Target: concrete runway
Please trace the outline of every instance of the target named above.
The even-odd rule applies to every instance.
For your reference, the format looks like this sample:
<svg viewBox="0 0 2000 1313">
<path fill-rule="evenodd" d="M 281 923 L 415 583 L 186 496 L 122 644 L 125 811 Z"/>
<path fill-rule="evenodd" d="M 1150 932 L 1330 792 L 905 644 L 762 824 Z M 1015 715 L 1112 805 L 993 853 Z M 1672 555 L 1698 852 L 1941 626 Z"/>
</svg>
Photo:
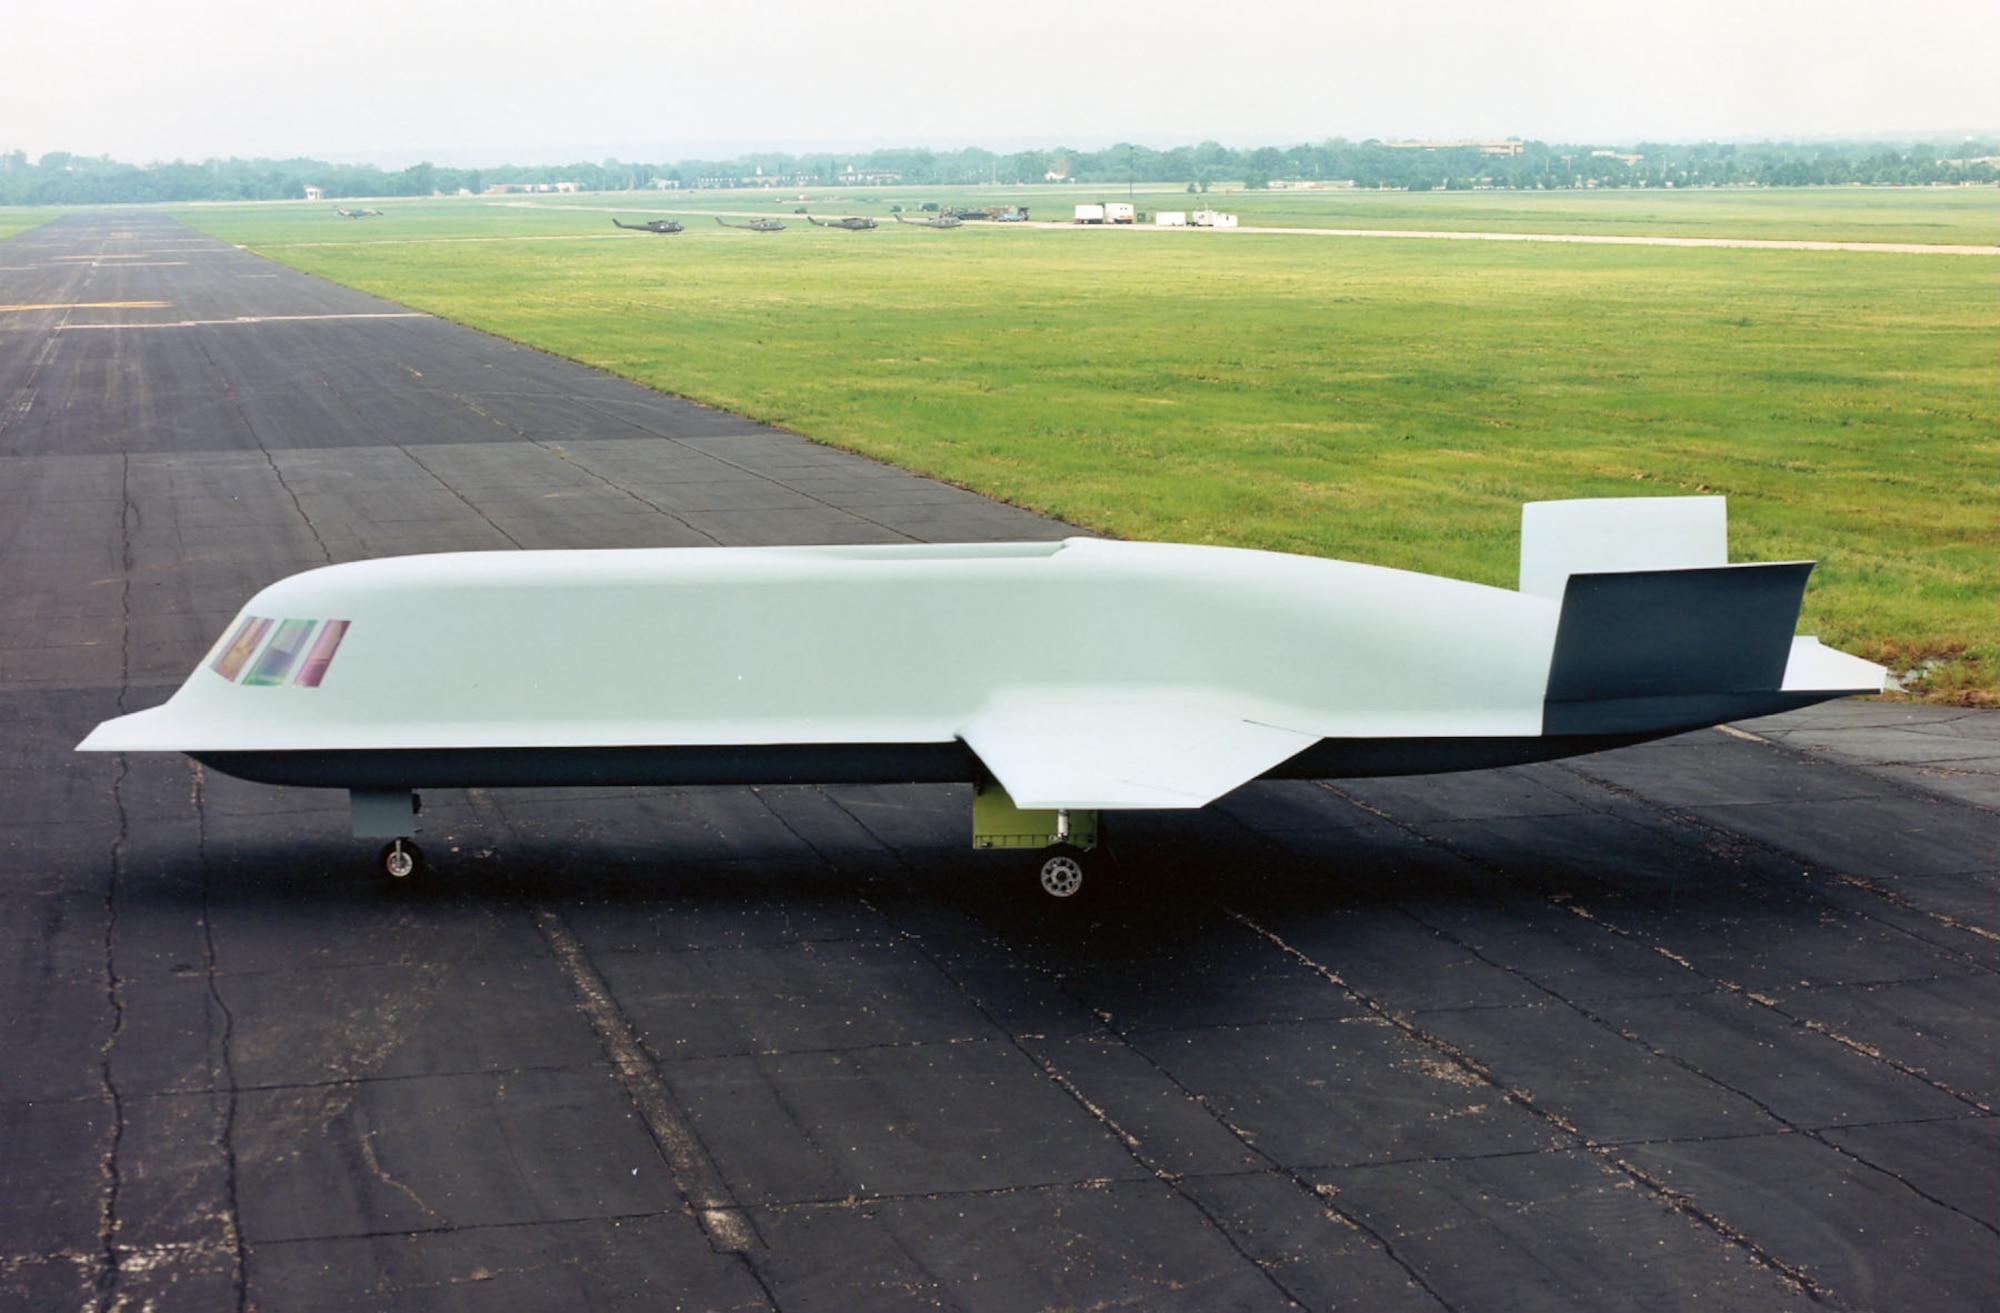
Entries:
<svg viewBox="0 0 2000 1313">
<path fill-rule="evenodd" d="M 100 718 L 162 701 L 257 586 L 320 562 L 438 549 L 1055 537 L 1064 527 L 291 273 L 144 212 L 77 214 L 0 244 L 0 929 L 0 1306 L 28 1308 L 739 1308 L 1992 1309 L 1999 1294 L 1995 848 L 2000 726 L 1993 714 L 1853 703 L 1562 764 L 1433 779 L 1252 785 L 1202 813 L 1119 816 L 1119 880 L 1082 907 L 1041 896 L 1018 859 L 967 851 L 969 796 L 943 787 L 427 793 L 422 839 L 438 870 L 417 897 L 385 894 L 336 794 L 250 787 L 172 759 L 79 757 L 69 749 Z"/>
</svg>

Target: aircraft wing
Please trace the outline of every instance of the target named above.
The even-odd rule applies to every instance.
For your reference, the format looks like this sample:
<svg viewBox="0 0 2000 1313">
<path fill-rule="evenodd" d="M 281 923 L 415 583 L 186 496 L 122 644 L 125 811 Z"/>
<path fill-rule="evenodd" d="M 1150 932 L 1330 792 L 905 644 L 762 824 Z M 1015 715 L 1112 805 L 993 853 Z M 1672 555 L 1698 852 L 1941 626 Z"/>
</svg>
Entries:
<svg viewBox="0 0 2000 1313">
<path fill-rule="evenodd" d="M 963 730 L 960 736 L 1020 808 L 1197 808 L 1264 773 L 1319 741 L 1319 735 L 1254 718 L 1255 710 L 1230 705 L 1204 690 L 1150 690 L 1122 694 L 1092 687 L 1002 691 Z"/>
</svg>

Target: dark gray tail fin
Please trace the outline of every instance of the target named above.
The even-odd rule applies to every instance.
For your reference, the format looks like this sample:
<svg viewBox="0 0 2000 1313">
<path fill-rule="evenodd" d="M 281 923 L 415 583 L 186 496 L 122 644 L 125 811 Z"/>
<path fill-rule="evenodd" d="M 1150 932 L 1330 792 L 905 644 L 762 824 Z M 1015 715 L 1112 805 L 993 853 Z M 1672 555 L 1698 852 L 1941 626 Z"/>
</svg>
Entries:
<svg viewBox="0 0 2000 1313">
<path fill-rule="evenodd" d="M 1811 561 L 1568 575 L 1545 698 L 1544 734 L 1618 734 L 1698 726 L 1786 709 L 1803 701 L 1781 693 Z"/>
</svg>

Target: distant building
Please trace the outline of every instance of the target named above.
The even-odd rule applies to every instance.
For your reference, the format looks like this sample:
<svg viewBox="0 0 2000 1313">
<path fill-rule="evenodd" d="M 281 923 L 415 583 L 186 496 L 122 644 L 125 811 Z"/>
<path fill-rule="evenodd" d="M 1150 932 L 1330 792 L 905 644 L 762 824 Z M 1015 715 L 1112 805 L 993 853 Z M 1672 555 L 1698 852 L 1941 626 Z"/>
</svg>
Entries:
<svg viewBox="0 0 2000 1313">
<path fill-rule="evenodd" d="M 304 189 L 304 199 L 309 202 L 318 202 L 324 200 L 323 189 L 317 185 L 305 184 Z"/>
<path fill-rule="evenodd" d="M 1614 159 L 1629 167 L 1636 167 L 1646 158 L 1641 154 L 1627 154 L 1607 149 L 1600 149 L 1591 151 L 1592 158 Z"/>
</svg>

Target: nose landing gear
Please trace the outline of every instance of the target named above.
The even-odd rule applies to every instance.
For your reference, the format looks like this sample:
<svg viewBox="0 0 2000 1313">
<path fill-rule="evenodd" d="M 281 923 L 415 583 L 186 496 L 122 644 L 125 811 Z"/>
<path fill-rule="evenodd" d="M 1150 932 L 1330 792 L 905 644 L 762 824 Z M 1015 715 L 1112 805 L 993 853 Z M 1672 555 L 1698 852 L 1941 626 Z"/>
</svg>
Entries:
<svg viewBox="0 0 2000 1313">
<path fill-rule="evenodd" d="M 379 852 L 376 867 L 391 887 L 409 887 L 424 875 L 426 864 L 422 851 L 408 835 L 416 828 L 415 817 L 421 812 L 421 800 L 413 790 L 360 790 L 349 790 L 353 834 L 358 838 L 386 838 L 390 840 Z"/>
<path fill-rule="evenodd" d="M 378 868 L 392 886 L 415 884 L 425 870 L 425 860 L 420 848 L 411 839 L 397 838 L 382 848 L 378 858 Z"/>
</svg>

